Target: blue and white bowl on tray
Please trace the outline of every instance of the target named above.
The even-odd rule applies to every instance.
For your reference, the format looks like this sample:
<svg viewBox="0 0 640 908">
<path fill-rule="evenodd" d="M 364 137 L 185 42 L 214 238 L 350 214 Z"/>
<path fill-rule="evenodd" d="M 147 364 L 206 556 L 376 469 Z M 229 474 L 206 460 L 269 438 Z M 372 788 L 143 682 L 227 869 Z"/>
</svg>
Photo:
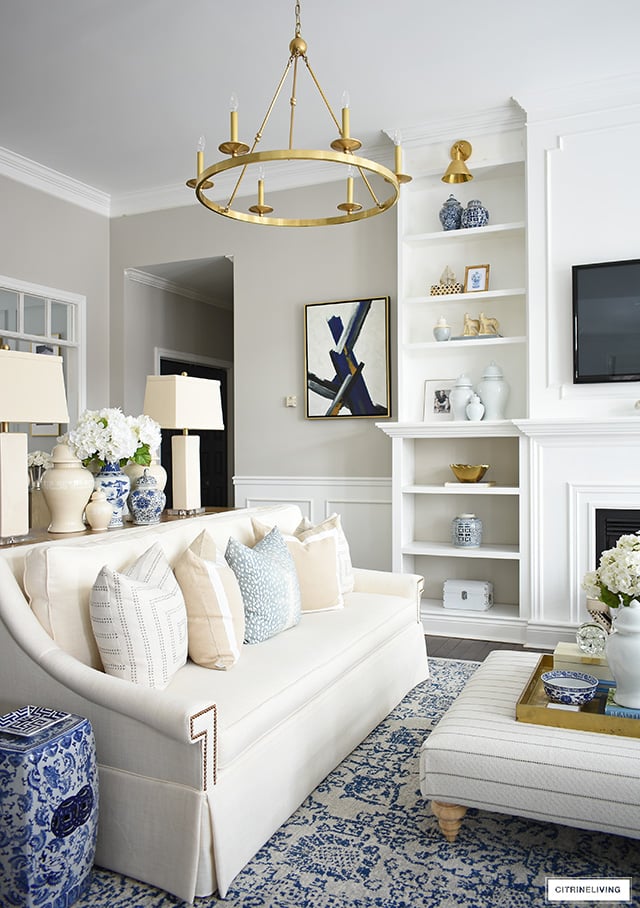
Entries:
<svg viewBox="0 0 640 908">
<path fill-rule="evenodd" d="M 598 679 L 590 674 L 567 670 L 553 670 L 543 673 L 541 677 L 546 695 L 553 701 L 561 704 L 581 706 L 591 701 L 595 696 L 598 685 Z"/>
</svg>

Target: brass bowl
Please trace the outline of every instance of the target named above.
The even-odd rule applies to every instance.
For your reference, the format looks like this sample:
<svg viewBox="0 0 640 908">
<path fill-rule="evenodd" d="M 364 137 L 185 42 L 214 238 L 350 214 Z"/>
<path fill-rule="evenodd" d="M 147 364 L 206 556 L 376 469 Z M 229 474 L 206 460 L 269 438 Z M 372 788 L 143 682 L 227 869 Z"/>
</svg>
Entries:
<svg viewBox="0 0 640 908">
<path fill-rule="evenodd" d="M 461 482 L 472 483 L 479 482 L 484 476 L 490 465 L 450 464 L 450 467 L 457 479 Z"/>
</svg>

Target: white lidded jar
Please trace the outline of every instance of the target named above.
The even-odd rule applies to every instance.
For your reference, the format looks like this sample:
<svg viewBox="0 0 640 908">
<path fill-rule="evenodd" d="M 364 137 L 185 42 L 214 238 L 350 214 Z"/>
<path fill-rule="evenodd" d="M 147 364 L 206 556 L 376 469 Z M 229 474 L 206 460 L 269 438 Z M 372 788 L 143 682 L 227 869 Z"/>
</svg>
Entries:
<svg viewBox="0 0 640 908">
<path fill-rule="evenodd" d="M 504 378 L 501 368 L 493 361 L 485 369 L 481 381 L 478 385 L 477 391 L 485 408 L 484 420 L 503 420 L 505 416 L 505 410 L 510 391 L 509 385 Z"/>
<path fill-rule="evenodd" d="M 466 407 L 466 412 L 467 418 L 471 421 L 478 421 L 482 420 L 485 410 L 485 408 L 477 393 L 473 393 Z"/>
<path fill-rule="evenodd" d="M 470 377 L 466 373 L 459 376 L 450 392 L 449 399 L 453 420 L 467 420 L 466 408 L 473 394 L 473 389 Z"/>
</svg>

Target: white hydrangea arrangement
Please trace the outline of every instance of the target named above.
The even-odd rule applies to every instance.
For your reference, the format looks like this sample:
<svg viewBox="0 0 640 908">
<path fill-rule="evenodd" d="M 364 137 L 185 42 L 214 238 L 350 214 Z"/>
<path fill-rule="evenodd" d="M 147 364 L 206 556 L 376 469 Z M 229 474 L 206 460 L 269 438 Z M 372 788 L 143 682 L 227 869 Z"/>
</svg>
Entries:
<svg viewBox="0 0 640 908">
<path fill-rule="evenodd" d="M 63 443 L 67 443 L 85 467 L 91 464 L 101 467 L 108 462 L 118 462 L 121 467 L 132 461 L 145 466 L 151 464 L 151 451 L 155 451 L 160 445 L 161 435 L 160 426 L 153 420 L 144 414 L 137 417 L 125 416 L 120 408 L 104 408 L 100 410 L 87 410 L 82 413 L 75 428 L 59 439 Z"/>
<path fill-rule="evenodd" d="M 590 598 L 599 600 L 611 608 L 629 605 L 635 599 L 640 600 L 640 534 L 630 534 L 621 536 L 618 540 L 615 547 L 602 553 L 598 570 L 586 573 L 583 582 L 583 587 Z"/>
<path fill-rule="evenodd" d="M 27 458 L 27 463 L 28 467 L 43 467 L 46 471 L 52 464 L 51 455 L 47 452 L 38 450 L 37 451 L 29 452 Z"/>
</svg>

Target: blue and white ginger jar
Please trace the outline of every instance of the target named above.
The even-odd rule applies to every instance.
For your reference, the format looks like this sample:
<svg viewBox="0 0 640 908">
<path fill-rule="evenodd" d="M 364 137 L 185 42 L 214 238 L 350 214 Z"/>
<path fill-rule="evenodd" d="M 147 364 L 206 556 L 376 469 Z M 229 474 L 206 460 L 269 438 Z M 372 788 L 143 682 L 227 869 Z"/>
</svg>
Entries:
<svg viewBox="0 0 640 908">
<path fill-rule="evenodd" d="M 128 499 L 129 508 L 135 524 L 140 525 L 158 524 L 166 502 L 166 497 L 163 491 L 159 489 L 155 477 L 145 468 L 142 476 L 137 479 Z"/>
<path fill-rule="evenodd" d="M 487 226 L 489 219 L 489 213 L 479 200 L 471 200 L 462 213 L 461 220 L 461 224 L 462 228 L 473 228 Z"/>
<path fill-rule="evenodd" d="M 439 214 L 439 218 L 442 226 L 445 231 L 459 229 L 461 225 L 463 210 L 461 203 L 451 194 L 441 208 Z"/>
</svg>

